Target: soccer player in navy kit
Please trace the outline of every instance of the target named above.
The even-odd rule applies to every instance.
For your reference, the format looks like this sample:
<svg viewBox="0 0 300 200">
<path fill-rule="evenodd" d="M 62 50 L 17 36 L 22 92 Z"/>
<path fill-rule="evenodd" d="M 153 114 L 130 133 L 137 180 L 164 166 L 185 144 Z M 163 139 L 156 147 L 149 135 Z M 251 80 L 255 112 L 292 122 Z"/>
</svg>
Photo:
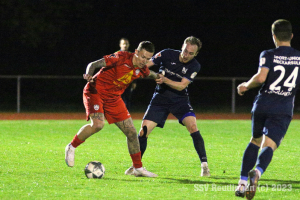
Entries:
<svg viewBox="0 0 300 200">
<path fill-rule="evenodd" d="M 236 196 L 244 197 L 246 193 L 247 199 L 252 199 L 255 194 L 259 179 L 266 170 L 272 159 L 273 153 L 279 146 L 285 135 L 292 118 L 293 112 L 295 94 L 300 83 L 299 75 L 300 57 L 300 52 L 291 47 L 291 39 L 293 38 L 291 22 L 283 19 L 275 21 L 272 25 L 272 34 L 274 43 L 277 48 L 264 51 L 260 54 L 260 61 L 258 71 L 248 82 L 241 83 L 237 89 L 240 96 L 250 89 L 261 86 L 259 93 L 255 98 L 252 110 L 252 138 L 245 151 L 243 157 L 241 169 L 241 177 L 237 188 L 235 192 Z M 249 177 L 250 183 L 247 188 L 247 181 Z M 258 152 L 261 146 L 262 149 L 258 157 Z M 256 164 L 256 169 L 252 169 Z"/>
<path fill-rule="evenodd" d="M 197 55 L 202 45 L 201 41 L 197 37 L 191 36 L 186 38 L 182 47 L 182 51 L 170 49 L 166 49 L 161 51 L 154 56 L 146 66 L 150 67 L 154 65 L 159 65 L 160 78 L 156 79 L 157 85 L 151 101 L 145 114 L 143 120 L 140 132 L 139 133 L 139 139 L 142 156 L 147 148 L 147 138 L 152 131 L 156 126 L 163 128 L 169 113 L 171 113 L 178 119 L 181 124 L 186 126 L 193 140 L 195 148 L 201 161 L 201 176 L 210 176 L 204 143 L 204 141 L 197 127 L 196 118 L 195 114 L 189 100 L 189 96 L 187 88 L 189 84 L 193 81 L 200 69 L 200 65 L 194 57 Z M 132 174 L 132 166 L 124 173 L 128 175 Z"/>
</svg>

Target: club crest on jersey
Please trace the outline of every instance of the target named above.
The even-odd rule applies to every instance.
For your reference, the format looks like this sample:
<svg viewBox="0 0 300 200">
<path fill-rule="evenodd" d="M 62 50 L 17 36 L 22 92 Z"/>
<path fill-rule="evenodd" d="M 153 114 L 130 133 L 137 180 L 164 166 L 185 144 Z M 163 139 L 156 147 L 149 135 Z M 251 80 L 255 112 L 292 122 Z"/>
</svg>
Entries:
<svg viewBox="0 0 300 200">
<path fill-rule="evenodd" d="M 156 54 L 155 57 L 156 58 L 161 57 L 161 53 L 160 52 Z"/>
<path fill-rule="evenodd" d="M 186 73 L 188 69 L 187 69 L 184 67 L 183 66 L 182 72 L 183 74 L 187 74 Z"/>
<path fill-rule="evenodd" d="M 138 68 L 135 72 L 136 75 L 138 75 L 140 71 Z"/>
<path fill-rule="evenodd" d="M 97 110 L 95 111 L 99 110 L 99 105 L 95 104 L 97 105 L 94 105 L 94 110 Z"/>
<path fill-rule="evenodd" d="M 116 59 L 116 55 L 114 54 L 112 54 L 108 57 L 115 57 Z"/>
<path fill-rule="evenodd" d="M 193 72 L 195 73 L 192 73 L 191 78 L 194 79 L 197 74 L 197 72 Z"/>
</svg>

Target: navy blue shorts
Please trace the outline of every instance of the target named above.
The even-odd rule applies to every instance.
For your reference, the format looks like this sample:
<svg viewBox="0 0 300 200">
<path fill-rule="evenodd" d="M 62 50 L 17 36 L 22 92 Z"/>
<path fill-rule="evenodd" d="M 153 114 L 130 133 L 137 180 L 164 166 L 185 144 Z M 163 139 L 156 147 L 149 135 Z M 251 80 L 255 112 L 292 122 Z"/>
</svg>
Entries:
<svg viewBox="0 0 300 200">
<path fill-rule="evenodd" d="M 175 97 L 169 97 L 155 92 L 145 114 L 143 119 L 146 120 L 150 120 L 158 124 L 157 125 L 157 126 L 163 128 L 169 114 L 172 113 L 179 121 L 183 126 L 182 121 L 185 117 L 190 116 L 194 116 L 195 118 L 195 114 L 189 100 L 188 96 L 182 96 L 174 98 Z"/>
<path fill-rule="evenodd" d="M 252 135 L 254 138 L 258 138 L 262 136 L 263 134 L 267 136 L 273 140 L 277 145 L 278 148 L 285 135 L 292 119 L 292 117 L 288 115 L 270 114 L 257 113 L 253 113 L 252 116 Z"/>
</svg>

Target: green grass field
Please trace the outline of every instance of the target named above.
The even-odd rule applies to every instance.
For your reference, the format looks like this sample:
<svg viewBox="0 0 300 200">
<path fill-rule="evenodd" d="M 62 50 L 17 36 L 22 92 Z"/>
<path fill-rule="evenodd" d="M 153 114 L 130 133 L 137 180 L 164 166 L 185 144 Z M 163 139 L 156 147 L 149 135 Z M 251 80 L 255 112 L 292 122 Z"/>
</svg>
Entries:
<svg viewBox="0 0 300 200">
<path fill-rule="evenodd" d="M 115 125 L 106 125 L 102 131 L 92 136 L 76 150 L 75 165 L 72 169 L 65 164 L 64 157 L 65 146 L 69 143 L 80 127 L 87 123 L 83 120 L 27 120 L 22 121 L 0 121 L 0 199 L 151 199 L 241 199 L 234 196 L 234 190 L 239 178 L 241 161 L 244 150 L 248 143 L 251 135 L 251 120 L 198 120 L 198 125 L 205 140 L 211 177 L 200 177 L 200 161 L 194 149 L 192 140 L 185 128 L 173 120 L 168 120 L 164 129 L 156 128 L 151 134 L 148 140 L 148 147 L 143 159 L 143 165 L 150 171 L 158 174 L 158 178 L 151 178 L 137 177 L 124 175 L 124 171 L 131 166 L 131 159 L 127 151 L 126 138 Z M 260 186 L 254 199 L 298 199 L 300 195 L 299 153 L 300 149 L 298 128 L 300 124 L 300 120 L 293 120 L 287 134 L 280 147 L 274 154 L 272 162 L 260 181 Z M 87 179 L 84 174 L 84 168 L 87 163 L 96 160 L 102 162 L 107 170 L 104 179 Z M 139 129 L 142 120 L 134 120 L 135 126 Z"/>
</svg>

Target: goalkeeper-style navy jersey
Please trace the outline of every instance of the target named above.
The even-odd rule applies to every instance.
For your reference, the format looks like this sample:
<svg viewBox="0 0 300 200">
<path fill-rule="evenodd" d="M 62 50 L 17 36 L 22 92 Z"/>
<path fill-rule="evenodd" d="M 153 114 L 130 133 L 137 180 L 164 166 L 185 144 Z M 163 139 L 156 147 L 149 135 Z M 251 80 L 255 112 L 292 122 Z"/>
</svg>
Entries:
<svg viewBox="0 0 300 200">
<path fill-rule="evenodd" d="M 265 67 L 269 68 L 269 72 L 267 78 L 265 82 L 260 89 L 259 93 L 256 97 L 254 101 L 252 112 L 261 113 L 282 114 L 286 114 L 292 116 L 293 114 L 294 101 L 295 95 L 300 83 L 299 75 L 300 59 L 300 51 L 288 46 L 280 46 L 275 49 L 272 49 L 264 51 L 260 54 L 260 62 L 259 67 Z"/>
<path fill-rule="evenodd" d="M 197 74 L 200 70 L 200 65 L 196 59 L 194 58 L 190 61 L 187 63 L 183 63 L 179 61 L 179 58 L 181 51 L 177 50 L 170 49 L 166 49 L 157 53 L 152 59 L 153 63 L 160 66 L 159 71 L 161 73 L 166 77 L 172 81 L 181 82 L 182 78 L 185 78 L 192 82 Z M 161 94 L 166 93 L 168 94 L 166 95 L 173 95 L 188 96 L 188 92 L 187 88 L 181 91 L 176 90 L 163 83 L 164 84 L 158 85 L 157 84 L 155 91 Z"/>
</svg>

